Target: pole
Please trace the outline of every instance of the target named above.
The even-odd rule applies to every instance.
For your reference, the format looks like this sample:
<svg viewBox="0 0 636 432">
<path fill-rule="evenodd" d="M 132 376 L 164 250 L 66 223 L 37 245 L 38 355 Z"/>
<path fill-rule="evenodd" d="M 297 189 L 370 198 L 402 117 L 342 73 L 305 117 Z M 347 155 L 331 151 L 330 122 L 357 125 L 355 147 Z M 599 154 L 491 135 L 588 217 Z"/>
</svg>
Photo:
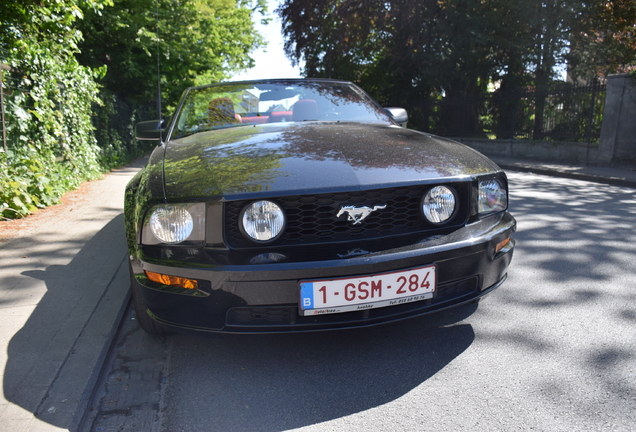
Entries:
<svg viewBox="0 0 636 432">
<path fill-rule="evenodd" d="M 161 100 L 161 85 L 160 62 L 160 54 L 159 31 L 159 0 L 156 0 L 156 34 L 157 66 L 157 107 L 159 124 L 158 127 L 161 128 L 162 116 L 161 109 L 162 111 Z"/>
<path fill-rule="evenodd" d="M 0 64 L 0 102 L 1 120 L 2 132 L 3 148 L 6 155 L 8 150 L 7 146 L 6 133 L 5 119 L 4 100 L 4 94 L 3 75 L 4 71 L 11 71 L 11 66 L 1 63 Z"/>
</svg>

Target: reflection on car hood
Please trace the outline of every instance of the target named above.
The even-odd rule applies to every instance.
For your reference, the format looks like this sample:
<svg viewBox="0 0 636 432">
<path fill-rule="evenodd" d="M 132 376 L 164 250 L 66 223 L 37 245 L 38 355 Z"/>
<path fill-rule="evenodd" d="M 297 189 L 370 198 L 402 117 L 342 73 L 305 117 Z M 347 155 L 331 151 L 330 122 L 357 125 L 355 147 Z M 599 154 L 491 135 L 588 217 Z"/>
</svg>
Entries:
<svg viewBox="0 0 636 432">
<path fill-rule="evenodd" d="M 436 181 L 441 178 L 456 178 L 494 171 L 498 169 L 491 161 L 469 148 L 453 141 L 394 126 L 350 123 L 314 123 L 269 124 L 218 130 L 200 133 L 169 142 L 166 146 L 164 171 L 167 199 L 224 196 L 232 199 L 236 195 L 305 193 L 332 190 L 370 189 L 374 187 Z"/>
</svg>

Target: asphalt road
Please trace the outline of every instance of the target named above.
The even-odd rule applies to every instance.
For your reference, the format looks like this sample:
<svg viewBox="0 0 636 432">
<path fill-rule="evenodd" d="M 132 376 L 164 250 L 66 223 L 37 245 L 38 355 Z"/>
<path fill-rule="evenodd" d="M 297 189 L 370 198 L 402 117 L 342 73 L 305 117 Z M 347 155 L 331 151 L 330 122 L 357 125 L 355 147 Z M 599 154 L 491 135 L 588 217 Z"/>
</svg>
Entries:
<svg viewBox="0 0 636 432">
<path fill-rule="evenodd" d="M 515 255 L 507 283 L 479 304 L 449 313 L 367 329 L 299 335 L 229 336 L 218 340 L 184 335 L 150 338 L 138 329 L 131 311 L 124 322 L 82 430 L 227 431 L 463 431 L 478 430 L 499 431 L 522 430 L 553 431 L 631 431 L 636 429 L 636 249 L 636 196 L 633 189 L 530 174 L 509 173 L 511 188 L 511 210 L 519 222 Z"/>
</svg>

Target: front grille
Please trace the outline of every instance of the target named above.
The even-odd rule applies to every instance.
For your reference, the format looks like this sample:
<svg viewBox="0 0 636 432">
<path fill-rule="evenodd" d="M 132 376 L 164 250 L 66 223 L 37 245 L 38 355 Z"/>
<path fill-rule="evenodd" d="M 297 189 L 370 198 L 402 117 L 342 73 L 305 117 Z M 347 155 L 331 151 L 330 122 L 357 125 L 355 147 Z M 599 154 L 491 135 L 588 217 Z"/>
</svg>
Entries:
<svg viewBox="0 0 636 432">
<path fill-rule="evenodd" d="M 289 196 L 269 198 L 283 208 L 287 217 L 287 226 L 282 236 L 274 242 L 266 245 L 293 245 L 338 242 L 380 238 L 429 231 L 441 231 L 464 224 L 468 218 L 470 198 L 470 182 L 459 182 L 445 185 L 454 189 L 457 193 L 459 208 L 454 217 L 444 225 L 435 225 L 427 222 L 421 214 L 421 199 L 428 190 L 436 185 L 423 185 L 389 188 L 376 190 Z M 225 203 L 225 231 L 227 245 L 233 248 L 248 248 L 262 246 L 251 241 L 242 234 L 239 225 L 239 219 L 242 208 L 251 201 L 234 201 Z M 348 205 L 373 207 L 386 204 L 386 208 L 372 213 L 357 226 L 347 220 L 347 216 L 335 217 L 341 206 Z"/>
</svg>

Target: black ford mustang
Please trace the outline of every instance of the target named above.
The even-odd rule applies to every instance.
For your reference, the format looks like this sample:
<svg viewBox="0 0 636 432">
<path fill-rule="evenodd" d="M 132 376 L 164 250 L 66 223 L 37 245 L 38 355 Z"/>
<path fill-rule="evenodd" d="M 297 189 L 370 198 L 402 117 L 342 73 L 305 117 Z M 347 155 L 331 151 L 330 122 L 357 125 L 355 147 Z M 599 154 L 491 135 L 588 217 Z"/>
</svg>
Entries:
<svg viewBox="0 0 636 432">
<path fill-rule="evenodd" d="M 137 138 L 160 140 L 144 169 L 128 184 L 124 203 L 133 300 L 139 323 L 150 334 L 173 329 L 239 333 L 307 331 L 365 326 L 429 313 L 479 299 L 503 283 L 514 247 L 515 220 L 508 212 L 508 188 L 505 173 L 484 156 L 454 141 L 399 127 L 408 120 L 404 109 L 382 108 L 354 84 L 340 81 L 299 79 L 225 83 L 187 89 L 170 122 L 141 122 L 136 129 Z"/>
</svg>

